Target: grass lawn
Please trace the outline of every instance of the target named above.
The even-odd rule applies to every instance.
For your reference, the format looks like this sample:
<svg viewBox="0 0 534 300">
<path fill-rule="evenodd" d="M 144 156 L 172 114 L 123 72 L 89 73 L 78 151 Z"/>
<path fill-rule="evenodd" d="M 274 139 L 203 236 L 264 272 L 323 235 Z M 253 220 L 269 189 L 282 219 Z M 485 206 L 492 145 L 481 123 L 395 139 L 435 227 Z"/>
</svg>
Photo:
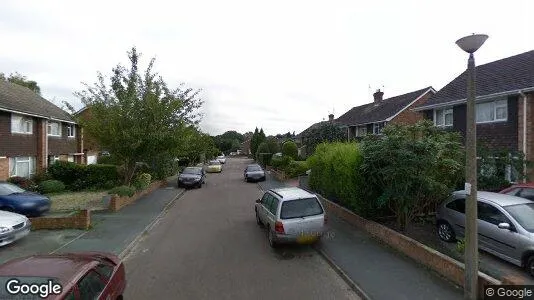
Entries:
<svg viewBox="0 0 534 300">
<path fill-rule="evenodd" d="M 82 209 L 89 208 L 104 208 L 102 201 L 103 196 L 107 195 L 107 191 L 82 191 L 78 192 L 69 192 L 57 194 L 48 195 L 52 202 L 51 211 L 62 211 Z"/>
</svg>

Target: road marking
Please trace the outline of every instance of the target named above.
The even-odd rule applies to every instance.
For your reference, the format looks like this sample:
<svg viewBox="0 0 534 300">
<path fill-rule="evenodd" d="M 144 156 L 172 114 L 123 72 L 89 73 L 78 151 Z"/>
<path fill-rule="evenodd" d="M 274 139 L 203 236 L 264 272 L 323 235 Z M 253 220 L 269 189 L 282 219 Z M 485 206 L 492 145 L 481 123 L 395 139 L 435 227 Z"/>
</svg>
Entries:
<svg viewBox="0 0 534 300">
<path fill-rule="evenodd" d="M 89 232 L 91 230 L 86 230 L 86 231 L 82 233 L 70 241 L 64 244 L 58 248 L 49 253 L 49 254 L 53 254 L 77 240 Z"/>
</svg>

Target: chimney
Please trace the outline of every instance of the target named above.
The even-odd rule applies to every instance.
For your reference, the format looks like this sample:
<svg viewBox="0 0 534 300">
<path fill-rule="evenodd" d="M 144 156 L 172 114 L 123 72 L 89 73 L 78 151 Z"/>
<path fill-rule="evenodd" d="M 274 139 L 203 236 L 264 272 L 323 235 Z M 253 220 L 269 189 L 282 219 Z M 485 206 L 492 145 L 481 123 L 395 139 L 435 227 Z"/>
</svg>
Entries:
<svg viewBox="0 0 534 300">
<path fill-rule="evenodd" d="M 328 117 L 329 117 L 329 121 L 332 122 L 334 121 L 334 114 L 329 114 Z"/>
<path fill-rule="evenodd" d="M 384 93 L 379 89 L 373 94 L 374 98 L 374 102 L 377 103 L 381 102 L 383 99 L 383 95 Z"/>
</svg>

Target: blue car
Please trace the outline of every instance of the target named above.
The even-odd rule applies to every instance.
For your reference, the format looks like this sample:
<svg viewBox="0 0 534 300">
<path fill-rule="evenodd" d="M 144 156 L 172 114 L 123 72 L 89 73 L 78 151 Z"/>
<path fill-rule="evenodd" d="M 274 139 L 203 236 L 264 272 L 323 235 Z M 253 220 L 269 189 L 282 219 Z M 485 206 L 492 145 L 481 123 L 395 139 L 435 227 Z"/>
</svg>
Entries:
<svg viewBox="0 0 534 300">
<path fill-rule="evenodd" d="M 0 210 L 13 212 L 31 217 L 37 217 L 49 211 L 51 204 L 51 202 L 49 198 L 40 194 L 27 191 L 13 184 L 6 182 L 0 182 Z"/>
</svg>

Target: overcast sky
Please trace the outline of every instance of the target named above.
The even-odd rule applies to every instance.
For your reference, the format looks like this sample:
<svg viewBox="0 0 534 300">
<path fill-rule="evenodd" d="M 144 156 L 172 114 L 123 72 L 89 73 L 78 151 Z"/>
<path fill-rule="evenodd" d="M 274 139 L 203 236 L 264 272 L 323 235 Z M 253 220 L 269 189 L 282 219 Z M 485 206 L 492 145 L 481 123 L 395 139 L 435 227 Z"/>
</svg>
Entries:
<svg viewBox="0 0 534 300">
<path fill-rule="evenodd" d="M 447 1 L 382 0 L 368 1 L 230 1 L 83 1 L 4 1 L 0 2 L 0 73 L 18 72 L 39 83 L 44 97 L 57 102 L 66 101 L 81 109 L 81 103 L 72 93 L 83 88 L 82 82 L 93 83 L 99 70 L 107 76 L 115 64 L 127 62 L 126 51 L 135 45 L 142 54 L 145 62 L 155 56 L 157 70 L 172 87 L 181 83 L 202 90 L 204 119 L 201 124 L 202 129 L 211 134 L 220 134 L 227 130 L 252 131 L 256 126 L 263 127 L 268 135 L 293 131 L 299 132 L 315 122 L 320 121 L 333 111 L 337 117 L 353 107 L 372 101 L 372 91 L 382 88 L 386 98 L 429 86 L 439 89 L 463 71 L 468 57 L 454 43 L 458 38 L 474 32 L 487 34 L 491 37 L 476 54 L 477 65 L 534 49 L 533 0 L 512 1 L 461 0 Z"/>
</svg>

